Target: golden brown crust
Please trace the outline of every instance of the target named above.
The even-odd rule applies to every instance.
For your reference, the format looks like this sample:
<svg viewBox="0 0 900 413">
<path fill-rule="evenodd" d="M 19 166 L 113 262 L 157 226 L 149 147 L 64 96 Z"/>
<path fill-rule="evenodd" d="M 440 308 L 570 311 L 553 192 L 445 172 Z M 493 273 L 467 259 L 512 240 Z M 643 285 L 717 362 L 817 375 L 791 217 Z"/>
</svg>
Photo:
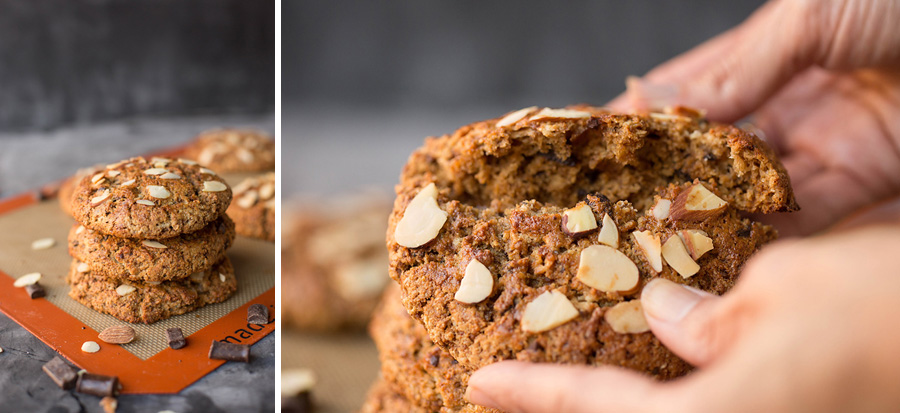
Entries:
<svg viewBox="0 0 900 413">
<path fill-rule="evenodd" d="M 275 242 L 275 173 L 269 173 L 260 176 L 248 178 L 233 188 L 234 200 L 226 211 L 235 223 L 236 231 L 240 235 Z"/>
<path fill-rule="evenodd" d="M 185 150 L 185 157 L 192 159 L 207 167 L 222 173 L 235 172 L 261 172 L 275 169 L 275 143 L 273 139 L 263 132 L 255 130 L 231 129 L 217 129 L 204 132 L 197 136 Z"/>
<path fill-rule="evenodd" d="M 777 236 L 773 228 L 742 218 L 739 211 L 769 212 L 797 209 L 785 171 L 760 140 L 742 131 L 692 118 L 669 115 L 616 115 L 595 108 L 575 107 L 590 113 L 584 118 L 529 121 L 529 116 L 506 127 L 496 127 L 496 119 L 465 126 L 452 135 L 428 139 L 411 157 L 402 174 L 387 236 L 392 278 L 400 283 L 406 308 L 414 318 L 422 322 L 434 342 L 470 370 L 504 359 L 581 364 L 609 364 L 632 368 L 663 380 L 690 372 L 690 366 L 668 351 L 651 333 L 616 334 L 602 316 L 611 305 L 639 297 L 639 287 L 653 277 L 662 277 L 719 294 L 729 290 L 749 255 Z M 607 213 L 618 226 L 621 251 L 638 266 L 641 280 L 636 295 L 602 293 L 575 278 L 582 249 L 599 243 L 595 235 L 574 238 L 562 230 L 561 213 L 581 201 L 588 202 L 598 224 Z M 697 229 L 707 232 L 716 247 L 698 260 L 701 272 L 686 280 L 666 264 L 659 275 L 652 269 L 630 233 L 647 230 L 666 241 L 676 230 Z M 437 184 L 439 207 L 450 215 L 435 239 L 419 248 L 407 248 L 395 243 L 393 232 L 411 199 L 428 183 Z M 729 203 L 724 212 L 697 222 L 658 220 L 649 210 L 660 196 L 672 201 L 678 192 L 700 182 Z M 521 323 L 525 306 L 542 293 L 556 289 L 568 298 L 580 313 L 574 320 L 542 333 L 524 332 Z M 478 304 L 464 304 L 453 299 L 467 264 L 476 258 L 495 276 L 495 288 L 489 297 Z"/>
<path fill-rule="evenodd" d="M 95 274 L 111 278 L 121 277 L 125 280 L 157 282 L 182 279 L 194 273 L 207 270 L 223 258 L 227 249 L 232 245 L 235 235 L 235 225 L 227 216 L 223 216 L 197 231 L 157 241 L 166 248 L 145 245 L 144 240 L 113 237 L 84 227 L 79 224 L 74 225 L 70 231 L 68 241 L 70 255 L 83 262 L 87 263 Z"/>
<path fill-rule="evenodd" d="M 69 295 L 79 302 L 100 312 L 109 314 L 121 320 L 132 323 L 142 322 L 148 324 L 197 309 L 206 305 L 225 301 L 237 290 L 237 282 L 231 262 L 226 256 L 210 270 L 196 276 L 177 281 L 172 281 L 156 284 L 135 281 L 119 282 L 93 273 L 89 270 L 83 272 L 79 271 L 80 260 L 74 259 L 66 279 L 71 288 Z M 120 295 L 116 289 L 123 285 L 131 285 L 135 290 L 125 295 Z"/>
<path fill-rule="evenodd" d="M 74 217 L 85 226 L 103 233 L 123 238 L 158 239 L 168 238 L 201 229 L 224 213 L 231 200 L 231 190 L 225 181 L 210 170 L 180 161 L 155 158 L 149 161 L 138 157 L 108 166 L 102 176 L 84 177 L 76 188 L 72 204 Z M 210 182 L 219 187 L 224 184 L 224 190 L 208 191 Z M 153 189 L 165 188 L 161 194 Z M 153 205 L 144 205 L 139 202 L 147 202 Z M 153 174 L 160 171 L 167 173 Z"/>
<path fill-rule="evenodd" d="M 377 346 L 381 363 L 381 373 L 388 386 L 414 404 L 432 411 L 446 410 L 455 411 L 462 409 L 473 412 L 497 412 L 497 410 L 469 404 L 465 401 L 464 396 L 470 372 L 452 358 L 449 354 L 433 344 L 424 328 L 409 316 L 401 301 L 399 288 L 395 284 L 387 289 L 369 327 L 369 331 Z"/>
</svg>

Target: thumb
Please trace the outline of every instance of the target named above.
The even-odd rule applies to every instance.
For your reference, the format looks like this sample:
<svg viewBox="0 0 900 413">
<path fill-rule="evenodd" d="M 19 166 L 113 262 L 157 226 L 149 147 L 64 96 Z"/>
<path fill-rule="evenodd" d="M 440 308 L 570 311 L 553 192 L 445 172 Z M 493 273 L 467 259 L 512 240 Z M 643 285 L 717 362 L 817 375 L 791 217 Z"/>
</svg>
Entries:
<svg viewBox="0 0 900 413">
<path fill-rule="evenodd" d="M 644 288 L 641 295 L 641 301 L 646 319 L 653 333 L 666 347 L 691 364 L 700 367 L 707 365 L 714 361 L 735 342 L 743 325 L 741 321 L 744 307 L 736 296 L 721 297 L 690 287 L 659 278 L 650 281 Z"/>
</svg>

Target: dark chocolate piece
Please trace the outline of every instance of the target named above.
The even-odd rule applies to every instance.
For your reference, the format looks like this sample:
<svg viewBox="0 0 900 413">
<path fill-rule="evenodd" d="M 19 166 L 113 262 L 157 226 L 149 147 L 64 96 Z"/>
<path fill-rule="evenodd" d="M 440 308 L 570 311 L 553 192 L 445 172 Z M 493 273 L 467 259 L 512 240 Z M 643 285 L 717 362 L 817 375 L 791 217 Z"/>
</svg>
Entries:
<svg viewBox="0 0 900 413">
<path fill-rule="evenodd" d="M 261 304 L 252 304 L 248 309 L 248 324 L 263 325 L 268 324 L 269 320 L 269 314 L 268 309 L 265 305 Z"/>
<path fill-rule="evenodd" d="M 46 292 L 44 288 L 38 283 L 33 284 L 27 285 L 26 284 L 25 289 L 27 293 L 30 297 L 32 299 L 44 297 L 46 296 Z"/>
<path fill-rule="evenodd" d="M 281 413 L 308 413 L 313 411 L 313 406 L 311 394 L 308 390 L 291 397 L 282 397 L 282 406 Z"/>
<path fill-rule="evenodd" d="M 42 366 L 42 370 L 61 388 L 65 390 L 73 388 L 78 377 L 75 369 L 69 365 L 58 356 L 57 356 Z"/>
<path fill-rule="evenodd" d="M 213 340 L 209 352 L 209 358 L 233 361 L 249 362 L 250 354 L 250 349 L 249 345 L 243 345 Z"/>
<path fill-rule="evenodd" d="M 118 378 L 113 376 L 106 376 L 88 373 L 84 373 L 79 377 L 77 382 L 76 391 L 82 393 L 94 395 L 102 397 L 112 397 L 118 394 L 119 388 Z"/>
<path fill-rule="evenodd" d="M 169 328 L 166 330 L 166 334 L 169 346 L 173 349 L 180 349 L 186 346 L 186 340 L 181 329 L 177 327 L 173 328 Z"/>
</svg>

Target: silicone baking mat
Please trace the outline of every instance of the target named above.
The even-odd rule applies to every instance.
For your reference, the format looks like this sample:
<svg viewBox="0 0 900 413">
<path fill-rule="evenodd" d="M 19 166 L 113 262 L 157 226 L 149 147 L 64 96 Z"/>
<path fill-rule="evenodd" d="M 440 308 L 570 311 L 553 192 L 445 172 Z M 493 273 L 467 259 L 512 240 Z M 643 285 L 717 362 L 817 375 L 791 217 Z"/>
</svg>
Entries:
<svg viewBox="0 0 900 413">
<path fill-rule="evenodd" d="M 212 340 L 223 340 L 243 344 L 253 344 L 274 330 L 274 322 L 261 326 L 248 324 L 246 319 L 247 309 L 251 304 L 260 303 L 270 307 L 270 314 L 274 314 L 275 247 L 273 243 L 238 236 L 228 254 L 234 266 L 238 285 L 236 294 L 224 302 L 151 324 L 130 324 L 136 331 L 137 340 L 125 345 L 106 344 L 98 339 L 98 332 L 110 326 L 127 323 L 85 307 L 69 297 L 65 277 L 72 259 L 68 254 L 66 240 L 69 229 L 76 222 L 60 210 L 56 199 L 38 201 L 28 194 L 0 202 L 0 310 L 76 365 L 92 373 L 118 376 L 123 386 L 123 393 L 176 393 L 213 370 L 225 361 L 208 359 L 208 350 Z M 15 278 L 30 272 L 42 272 L 41 284 L 47 291 L 47 297 L 31 300 L 23 289 L 12 286 Z M 188 346 L 177 351 L 168 347 L 164 330 L 171 327 L 180 327 L 187 338 Z M 31 242 L 42 238 L 53 238 L 57 243 L 47 250 L 32 250 Z M 98 353 L 82 353 L 81 344 L 86 341 L 96 341 L 102 345 Z"/>
</svg>

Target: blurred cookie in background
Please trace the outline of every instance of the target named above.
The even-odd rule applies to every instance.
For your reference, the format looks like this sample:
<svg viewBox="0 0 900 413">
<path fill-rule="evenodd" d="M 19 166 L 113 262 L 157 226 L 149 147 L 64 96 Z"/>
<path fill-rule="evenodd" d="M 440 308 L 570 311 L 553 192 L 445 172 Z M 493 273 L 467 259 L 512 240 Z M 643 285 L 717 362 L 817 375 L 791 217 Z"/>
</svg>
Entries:
<svg viewBox="0 0 900 413">
<path fill-rule="evenodd" d="M 241 172 L 260 172 L 275 170 L 275 142 L 269 135 L 261 131 L 245 129 L 216 129 L 200 133 L 185 149 L 184 156 L 220 173 Z"/>
<path fill-rule="evenodd" d="M 275 242 L 275 173 L 268 173 L 258 176 L 247 178 L 233 188 L 234 200 L 226 212 L 235 223 L 236 232 L 240 235 Z"/>
<path fill-rule="evenodd" d="M 304 330 L 333 331 L 343 329 L 363 329 L 367 324 L 389 280 L 387 253 L 384 240 L 391 204 L 387 196 L 374 193 L 365 193 L 360 195 L 286 203 L 283 209 L 282 240 L 282 314 L 285 325 Z"/>
<path fill-rule="evenodd" d="M 73 216 L 72 201 L 75 188 L 83 178 L 97 173 L 106 167 L 103 165 L 98 164 L 88 167 L 80 168 L 73 175 L 66 179 L 60 184 L 57 196 L 59 201 L 60 207 L 68 216 Z"/>
</svg>

